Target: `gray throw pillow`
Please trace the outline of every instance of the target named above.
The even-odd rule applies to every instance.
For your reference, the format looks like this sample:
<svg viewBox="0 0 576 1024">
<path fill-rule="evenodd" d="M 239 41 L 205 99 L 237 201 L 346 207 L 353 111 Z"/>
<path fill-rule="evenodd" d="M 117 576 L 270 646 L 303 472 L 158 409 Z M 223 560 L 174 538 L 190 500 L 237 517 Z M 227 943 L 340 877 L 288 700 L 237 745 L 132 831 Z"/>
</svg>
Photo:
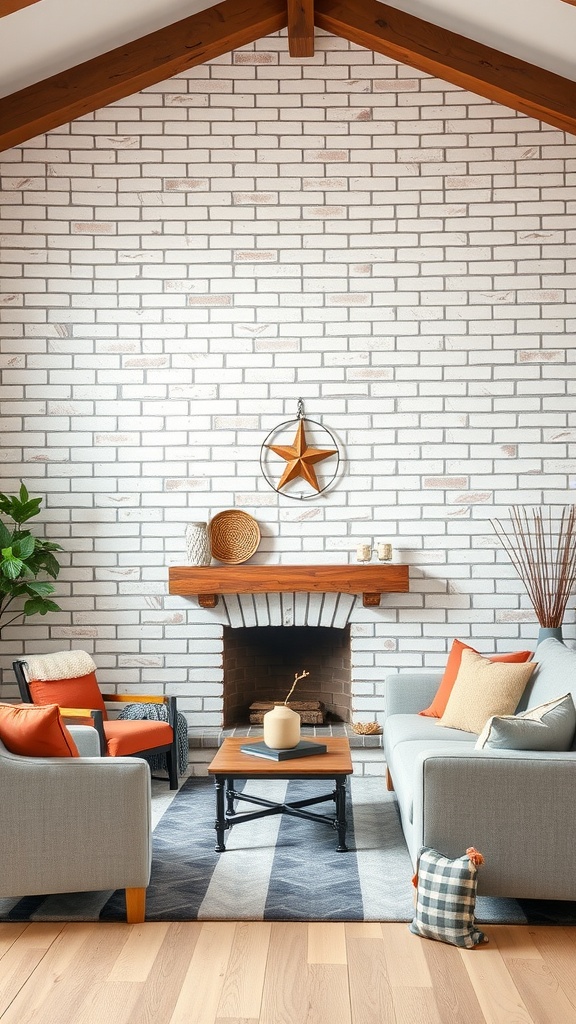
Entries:
<svg viewBox="0 0 576 1024">
<path fill-rule="evenodd" d="M 566 751 L 570 749 L 576 728 L 576 710 L 571 693 L 567 694 L 517 715 L 493 716 L 489 718 L 476 743 L 475 749 L 501 749 L 555 751 Z"/>
</svg>

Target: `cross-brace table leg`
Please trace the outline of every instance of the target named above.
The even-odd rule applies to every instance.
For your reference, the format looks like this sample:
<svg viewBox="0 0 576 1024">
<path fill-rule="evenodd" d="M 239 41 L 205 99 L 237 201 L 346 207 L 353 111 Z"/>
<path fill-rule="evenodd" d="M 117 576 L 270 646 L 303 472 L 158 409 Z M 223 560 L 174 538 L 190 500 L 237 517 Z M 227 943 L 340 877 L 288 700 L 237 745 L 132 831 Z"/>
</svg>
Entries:
<svg viewBox="0 0 576 1024">
<path fill-rule="evenodd" d="M 338 834 L 337 852 L 347 852 L 346 837 L 347 822 L 346 817 L 346 775 L 335 776 L 335 790 L 330 794 L 302 799 L 287 803 L 278 803 L 254 795 L 246 796 L 234 789 L 234 778 L 215 774 L 216 804 L 216 818 L 215 825 L 217 836 L 216 852 L 225 852 L 224 836 L 226 830 L 237 824 L 272 815 L 284 813 L 293 816 L 321 822 L 333 826 Z M 335 802 L 335 817 L 304 810 L 312 805 L 324 802 L 331 799 Z M 235 812 L 235 801 L 243 801 L 261 806 L 263 810 L 248 812 Z"/>
</svg>

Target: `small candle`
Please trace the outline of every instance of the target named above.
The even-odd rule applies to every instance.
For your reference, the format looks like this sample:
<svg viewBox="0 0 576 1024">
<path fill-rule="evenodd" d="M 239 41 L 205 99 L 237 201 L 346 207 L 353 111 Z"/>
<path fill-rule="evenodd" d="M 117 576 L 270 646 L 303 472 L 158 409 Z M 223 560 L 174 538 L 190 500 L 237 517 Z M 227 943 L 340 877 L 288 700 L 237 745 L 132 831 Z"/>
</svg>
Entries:
<svg viewBox="0 0 576 1024">
<path fill-rule="evenodd" d="M 362 543 L 357 546 L 356 552 L 356 556 L 357 560 L 362 562 L 366 561 L 370 561 L 372 550 L 370 543 Z"/>
<path fill-rule="evenodd" d="M 379 560 L 384 561 L 388 561 L 392 559 L 392 543 L 387 543 L 382 542 L 377 544 L 377 556 Z"/>
</svg>

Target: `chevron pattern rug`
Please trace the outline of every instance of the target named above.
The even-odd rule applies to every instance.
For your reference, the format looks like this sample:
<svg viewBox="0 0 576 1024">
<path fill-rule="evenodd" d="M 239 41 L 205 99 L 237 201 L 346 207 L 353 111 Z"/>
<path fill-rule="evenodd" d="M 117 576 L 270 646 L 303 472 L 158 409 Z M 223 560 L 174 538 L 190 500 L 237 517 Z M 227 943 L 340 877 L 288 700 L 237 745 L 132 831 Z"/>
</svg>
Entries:
<svg viewBox="0 0 576 1024">
<path fill-rule="evenodd" d="M 404 842 L 393 794 L 387 793 L 381 778 L 351 777 L 349 792 L 347 853 L 336 853 L 336 832 L 325 824 L 279 815 L 236 825 L 226 833 L 226 852 L 215 853 L 215 799 L 212 779 L 189 778 L 167 806 L 154 831 L 152 876 L 147 893 L 146 921 L 235 920 L 321 921 L 411 921 L 413 914 L 412 865 Z M 121 890 L 114 893 L 74 893 L 0 901 L 0 920 L 65 921 L 125 920 L 125 896 Z M 480 923 L 576 923 L 576 905 L 479 897 L 476 916 Z M 311 795 L 310 781 L 256 780 L 247 782 L 243 792 L 279 801 Z M 331 814 L 333 805 L 327 803 L 316 808 Z M 249 804 L 243 803 L 240 810 L 250 810 Z"/>
</svg>

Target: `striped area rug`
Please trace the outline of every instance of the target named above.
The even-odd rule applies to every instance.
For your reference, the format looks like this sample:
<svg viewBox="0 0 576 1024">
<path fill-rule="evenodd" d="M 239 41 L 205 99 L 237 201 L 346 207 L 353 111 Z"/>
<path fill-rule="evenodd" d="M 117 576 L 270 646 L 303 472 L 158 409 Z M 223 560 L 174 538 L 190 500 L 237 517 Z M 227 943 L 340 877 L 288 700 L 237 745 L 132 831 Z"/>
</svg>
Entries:
<svg viewBox="0 0 576 1024">
<path fill-rule="evenodd" d="M 235 920 L 320 921 L 411 921 L 413 914 L 412 865 L 403 839 L 394 797 L 386 791 L 382 778 L 352 777 L 349 785 L 347 853 L 336 853 L 336 830 L 325 824 L 279 815 L 236 825 L 226 833 L 226 852 L 215 853 L 215 799 L 212 779 L 189 778 L 171 801 L 161 796 L 167 806 L 154 831 L 152 876 L 147 893 L 146 921 Z M 0 920 L 66 921 L 125 920 L 125 896 L 121 890 L 114 893 L 76 893 L 0 901 Z M 535 916 L 521 901 L 480 897 L 477 902 L 477 920 L 484 923 L 525 923 L 536 920 L 575 923 L 574 904 L 535 906 Z M 243 792 L 280 801 L 332 791 L 329 783 L 315 781 L 249 780 Z M 333 802 L 316 806 L 315 811 L 333 814 Z M 243 802 L 239 810 L 258 809 Z"/>
</svg>

